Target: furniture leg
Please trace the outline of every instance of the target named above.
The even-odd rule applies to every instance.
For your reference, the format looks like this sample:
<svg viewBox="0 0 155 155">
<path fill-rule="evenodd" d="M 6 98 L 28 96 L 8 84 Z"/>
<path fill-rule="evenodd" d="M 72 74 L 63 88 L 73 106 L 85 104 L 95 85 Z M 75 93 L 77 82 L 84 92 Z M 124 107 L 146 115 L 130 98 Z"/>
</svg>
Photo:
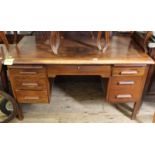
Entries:
<svg viewBox="0 0 155 155">
<path fill-rule="evenodd" d="M 9 44 L 4 31 L 0 31 L 0 37 L 2 41 L 3 41 L 7 48 L 8 50 L 9 48 Z"/>
<path fill-rule="evenodd" d="M 105 36 L 106 44 L 109 45 L 110 41 L 110 32 L 109 31 L 105 31 Z"/>
<path fill-rule="evenodd" d="M 13 43 L 16 44 L 17 44 L 17 31 L 14 31 L 14 38 Z"/>
<path fill-rule="evenodd" d="M 17 110 L 17 117 L 19 120 L 23 120 L 24 118 L 22 107 L 20 103 L 16 104 L 18 105 Z"/>
<path fill-rule="evenodd" d="M 94 41 L 95 38 L 93 32 L 94 31 L 90 31 L 91 36 Z"/>
<path fill-rule="evenodd" d="M 110 32 L 109 31 L 105 31 L 105 45 L 103 49 L 103 53 L 106 51 L 109 46 L 110 40 Z"/>
<path fill-rule="evenodd" d="M 1 75 L 2 86 L 4 91 L 8 93 L 9 93 L 9 87 L 8 82 L 7 73 L 6 66 L 2 66 Z"/>
<path fill-rule="evenodd" d="M 141 103 L 142 102 L 138 101 L 136 102 L 135 102 L 132 114 L 131 119 L 134 120 L 135 119 L 138 112 L 140 108 L 141 104 Z"/>
<path fill-rule="evenodd" d="M 54 31 L 56 32 L 51 32 L 50 41 L 51 48 L 54 54 L 58 54 L 58 51 L 60 43 L 60 35 L 58 31 Z"/>
<path fill-rule="evenodd" d="M 97 46 L 99 50 L 102 50 L 101 43 L 101 41 L 102 31 L 99 31 L 97 37 Z"/>
</svg>

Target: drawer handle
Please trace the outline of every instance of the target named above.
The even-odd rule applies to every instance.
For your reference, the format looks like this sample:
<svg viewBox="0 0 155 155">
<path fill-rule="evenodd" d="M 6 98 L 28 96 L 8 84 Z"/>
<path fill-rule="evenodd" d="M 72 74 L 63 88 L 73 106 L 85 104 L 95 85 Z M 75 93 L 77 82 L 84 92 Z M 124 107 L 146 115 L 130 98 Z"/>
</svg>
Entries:
<svg viewBox="0 0 155 155">
<path fill-rule="evenodd" d="M 26 74 L 33 75 L 37 74 L 37 72 L 33 72 L 29 71 L 31 72 L 25 71 L 21 71 L 20 74 Z"/>
<path fill-rule="evenodd" d="M 37 95 L 36 97 L 34 96 L 35 97 L 26 96 L 25 95 L 24 100 L 39 100 L 39 97 Z"/>
<path fill-rule="evenodd" d="M 126 98 L 131 98 L 133 96 L 130 94 L 121 94 L 119 95 L 118 95 L 115 97 L 121 99 Z"/>
<path fill-rule="evenodd" d="M 38 86 L 38 83 L 22 83 L 22 86 Z"/>
<path fill-rule="evenodd" d="M 77 69 L 80 70 L 80 66 L 77 66 Z"/>
<path fill-rule="evenodd" d="M 138 71 L 134 70 L 130 71 L 122 71 L 121 74 L 124 75 L 137 74 L 138 74 Z"/>
<path fill-rule="evenodd" d="M 118 84 L 121 85 L 134 85 L 136 83 L 133 81 L 119 81 Z"/>
<path fill-rule="evenodd" d="M 16 66 L 10 66 L 10 68 L 21 69 L 43 69 L 43 66 L 31 66 L 25 65 L 27 66 L 21 66 L 23 65 L 18 66 L 14 65 Z"/>
</svg>

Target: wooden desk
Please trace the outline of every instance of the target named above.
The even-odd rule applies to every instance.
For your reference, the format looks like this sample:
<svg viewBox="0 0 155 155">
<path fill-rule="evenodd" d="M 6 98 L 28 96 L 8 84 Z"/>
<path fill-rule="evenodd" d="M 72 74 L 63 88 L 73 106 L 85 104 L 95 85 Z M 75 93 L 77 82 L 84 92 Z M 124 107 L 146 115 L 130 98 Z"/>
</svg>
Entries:
<svg viewBox="0 0 155 155">
<path fill-rule="evenodd" d="M 80 41 L 70 40 L 63 40 L 58 55 L 54 55 L 51 50 L 49 44 L 45 43 L 36 43 L 35 37 L 24 37 L 22 41 L 15 47 L 10 47 L 9 55 L 14 58 L 14 62 L 12 66 L 7 66 L 9 71 L 10 78 L 11 84 L 15 98 L 20 103 L 50 103 L 49 99 L 51 92 L 49 81 L 48 78 L 54 78 L 58 75 L 98 75 L 102 78 L 108 78 L 108 86 L 106 96 L 107 102 L 112 103 L 120 103 L 133 102 L 134 106 L 132 114 L 132 119 L 135 119 L 137 113 L 140 107 L 141 99 L 145 82 L 147 76 L 149 65 L 154 63 L 153 60 L 142 51 L 131 41 L 129 37 L 124 37 L 120 36 L 118 37 L 114 36 L 109 47 L 105 53 L 99 52 L 97 48 L 95 43 L 91 42 L 91 40 Z M 8 52 L 4 48 L 4 53 Z"/>
</svg>

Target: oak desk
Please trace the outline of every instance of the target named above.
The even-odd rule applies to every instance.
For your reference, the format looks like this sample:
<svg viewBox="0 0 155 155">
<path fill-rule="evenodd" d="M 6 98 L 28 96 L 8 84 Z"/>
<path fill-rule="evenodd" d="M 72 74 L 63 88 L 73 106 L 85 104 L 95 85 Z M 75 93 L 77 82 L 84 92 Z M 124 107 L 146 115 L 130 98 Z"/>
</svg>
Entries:
<svg viewBox="0 0 155 155">
<path fill-rule="evenodd" d="M 106 96 L 107 102 L 112 103 L 123 103 L 130 102 L 134 103 L 134 106 L 131 119 L 135 119 L 137 113 L 140 107 L 141 100 L 144 86 L 148 71 L 149 65 L 154 63 L 152 59 L 143 52 L 129 37 L 118 36 L 113 36 L 109 47 L 105 53 L 98 51 L 95 44 L 89 40 L 82 41 L 64 39 L 60 48 L 58 55 L 54 55 L 51 51 L 51 49 L 48 43 L 36 43 L 34 36 L 28 36 L 24 37 L 18 45 L 10 48 L 9 52 L 9 56 L 14 59 L 13 65 L 8 65 L 9 76 L 15 99 L 20 103 L 49 103 L 51 91 L 49 78 L 52 79 L 59 75 L 98 75 L 102 78 L 108 78 L 108 87 L 106 92 Z M 4 48 L 3 48 L 5 55 L 8 51 Z"/>
</svg>

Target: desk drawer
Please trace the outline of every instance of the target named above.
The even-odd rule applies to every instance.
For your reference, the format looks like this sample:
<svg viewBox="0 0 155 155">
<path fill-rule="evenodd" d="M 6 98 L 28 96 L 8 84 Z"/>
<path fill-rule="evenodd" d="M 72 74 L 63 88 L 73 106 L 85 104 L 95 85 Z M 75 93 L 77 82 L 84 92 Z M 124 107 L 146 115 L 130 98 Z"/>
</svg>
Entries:
<svg viewBox="0 0 155 155">
<path fill-rule="evenodd" d="M 111 90 L 109 94 L 109 97 L 108 102 L 113 103 L 119 103 L 132 102 L 136 102 L 138 99 L 140 95 L 139 92 L 136 93 L 133 91 L 128 90 L 124 89 L 121 89 L 117 90 Z"/>
<path fill-rule="evenodd" d="M 17 101 L 20 103 L 49 103 L 48 92 L 46 91 L 23 91 L 19 90 L 21 91 L 16 91 Z"/>
<path fill-rule="evenodd" d="M 111 90 L 115 89 L 119 90 L 120 89 L 127 89 L 131 91 L 131 90 L 135 92 L 139 90 L 139 86 L 140 88 L 143 81 L 142 77 L 136 76 L 138 77 L 134 76 L 136 77 L 132 76 L 133 77 L 129 76 L 128 77 L 126 76 L 119 76 L 121 77 L 116 76 L 115 77 L 111 77 L 111 87 L 110 85 L 111 89 L 110 87 Z"/>
<path fill-rule="evenodd" d="M 44 67 L 40 66 L 14 66 L 10 68 L 9 69 L 9 74 L 10 72 L 11 76 L 15 77 L 16 76 L 22 76 L 37 77 L 46 77 L 46 71 Z"/>
<path fill-rule="evenodd" d="M 111 66 L 106 65 L 106 66 L 89 65 L 52 65 L 48 66 L 48 76 L 59 75 L 102 75 L 104 77 L 109 77 L 111 74 Z"/>
<path fill-rule="evenodd" d="M 45 90 L 49 89 L 47 87 L 48 84 L 47 79 L 43 78 L 38 78 L 40 79 L 34 78 L 29 78 L 21 77 L 17 77 L 19 78 L 14 78 L 14 85 L 16 90 Z"/>
<path fill-rule="evenodd" d="M 145 73 L 145 67 L 127 67 L 121 66 L 123 67 L 113 67 L 112 71 L 112 75 L 115 76 L 143 76 Z"/>
</svg>

